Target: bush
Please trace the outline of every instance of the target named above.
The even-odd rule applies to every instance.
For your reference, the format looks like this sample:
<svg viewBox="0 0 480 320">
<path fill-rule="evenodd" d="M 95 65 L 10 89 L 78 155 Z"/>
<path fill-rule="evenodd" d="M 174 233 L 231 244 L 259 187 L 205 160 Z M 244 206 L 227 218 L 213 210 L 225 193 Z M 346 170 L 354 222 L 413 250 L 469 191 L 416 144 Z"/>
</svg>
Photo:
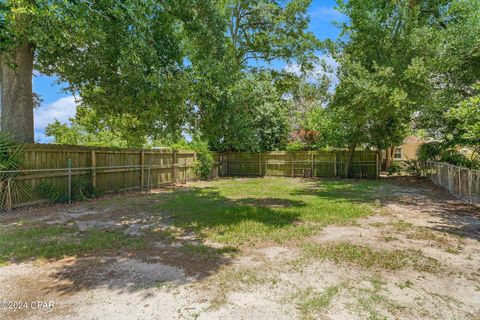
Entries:
<svg viewBox="0 0 480 320">
<path fill-rule="evenodd" d="M 439 142 L 428 142 L 430 143 L 425 143 L 421 145 L 417 152 L 417 154 L 418 160 L 426 162 L 429 161 L 440 161 L 441 157 L 442 157 L 442 153 L 446 148 L 446 146 Z"/>
<path fill-rule="evenodd" d="M 197 159 L 193 164 L 193 169 L 196 176 L 201 179 L 207 179 L 210 177 L 212 170 L 214 162 L 213 156 L 212 156 L 210 152 L 203 152 L 205 153 L 201 153 L 197 154 Z"/>
<path fill-rule="evenodd" d="M 46 199 L 53 203 L 62 202 L 68 202 L 68 191 L 66 186 L 62 187 L 57 184 L 53 183 L 49 181 L 41 181 L 35 188 L 35 192 L 38 196 L 40 198 Z"/>
<path fill-rule="evenodd" d="M 53 203 L 61 203 L 68 202 L 68 188 L 67 181 L 61 184 L 50 181 L 41 181 L 35 188 L 35 192 L 39 198 L 46 199 Z M 71 195 L 71 201 L 83 201 L 96 195 L 96 193 L 91 183 L 90 179 L 86 178 L 72 178 Z"/>
<path fill-rule="evenodd" d="M 294 153 L 302 151 L 306 149 L 306 144 L 300 141 L 292 141 L 294 142 L 289 142 L 286 147 L 286 151 L 292 153 Z"/>
<path fill-rule="evenodd" d="M 390 176 L 401 173 L 402 169 L 399 163 L 395 162 L 392 162 L 391 165 L 387 171 L 387 175 Z"/>
<path fill-rule="evenodd" d="M 470 159 L 464 154 L 455 149 L 448 146 L 439 142 L 430 142 L 422 145 L 419 149 L 417 153 L 418 159 L 423 162 L 434 161 L 445 162 L 453 165 L 470 168 L 476 168 L 480 167 L 480 162 Z"/>
<path fill-rule="evenodd" d="M 407 174 L 415 176 L 425 176 L 427 172 L 427 166 L 425 161 L 417 160 L 406 160 L 404 164 L 404 170 L 405 170 Z"/>
<path fill-rule="evenodd" d="M 97 195 L 97 191 L 93 188 L 91 180 L 89 178 L 81 177 L 82 178 L 74 179 L 72 181 L 72 200 L 77 201 L 84 201 Z"/>
</svg>

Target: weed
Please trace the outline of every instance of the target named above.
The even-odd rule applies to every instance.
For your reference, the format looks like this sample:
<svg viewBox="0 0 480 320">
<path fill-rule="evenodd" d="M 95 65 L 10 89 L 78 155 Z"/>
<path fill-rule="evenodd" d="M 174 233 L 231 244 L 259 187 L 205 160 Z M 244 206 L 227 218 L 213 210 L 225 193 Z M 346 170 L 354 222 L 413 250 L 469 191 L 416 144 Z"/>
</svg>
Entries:
<svg viewBox="0 0 480 320">
<path fill-rule="evenodd" d="M 330 304 L 332 300 L 339 292 L 339 286 L 328 286 L 324 291 L 320 292 L 315 291 L 312 287 L 309 287 L 300 291 L 290 298 L 297 301 L 297 307 L 301 314 L 303 319 L 315 319 L 317 314 L 326 309 Z"/>
<path fill-rule="evenodd" d="M 404 282 L 402 282 L 398 284 L 398 287 L 402 289 L 402 290 L 406 288 L 411 288 L 413 286 L 413 282 L 409 281 L 411 280 L 407 280 Z"/>
</svg>

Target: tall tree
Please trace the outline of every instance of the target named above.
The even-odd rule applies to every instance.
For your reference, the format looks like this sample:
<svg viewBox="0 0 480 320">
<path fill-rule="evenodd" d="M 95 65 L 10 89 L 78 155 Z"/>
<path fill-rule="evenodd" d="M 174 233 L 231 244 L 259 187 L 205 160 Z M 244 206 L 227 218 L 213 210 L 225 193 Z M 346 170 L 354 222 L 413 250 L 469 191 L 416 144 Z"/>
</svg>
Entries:
<svg viewBox="0 0 480 320">
<path fill-rule="evenodd" d="M 429 74 L 426 66 L 424 49 L 418 45 L 418 30 L 431 27 L 436 18 L 445 8 L 447 1 L 417 1 L 403 0 L 386 2 L 379 0 L 352 0 L 348 1 L 339 1 L 339 10 L 350 18 L 342 27 L 343 38 L 338 42 L 333 54 L 341 63 L 339 75 L 340 82 L 333 100 L 333 107 L 352 114 L 350 126 L 353 133 L 349 143 L 350 158 L 361 140 L 380 149 L 400 143 L 410 124 L 412 115 L 430 94 Z M 350 166 L 347 165 L 345 173 L 348 177 Z"/>
<path fill-rule="evenodd" d="M 183 73 L 186 43 L 208 46 L 209 42 L 200 34 L 207 29 L 217 30 L 215 16 L 217 12 L 213 1 L 182 1 L 130 0 L 121 2 L 112 0 L 93 1 L 27 0 L 11 0 L 1 4 L 0 81 L 2 130 L 10 133 L 15 139 L 29 142 L 33 141 L 33 117 L 32 72 L 34 67 L 45 74 L 54 75 L 69 84 L 69 89 L 79 94 L 83 104 L 96 109 L 99 115 L 109 115 L 124 112 L 136 116 L 147 124 L 141 126 L 146 130 L 162 131 L 178 127 L 184 117 L 187 76 Z M 200 19 L 204 27 L 195 31 Z M 191 36 L 193 41 L 186 41 L 185 36 Z M 215 31 L 207 31 L 208 36 Z"/>
<path fill-rule="evenodd" d="M 312 0 L 292 0 L 288 1 L 268 0 L 225 0 L 224 7 L 228 21 L 228 47 L 237 67 L 247 67 L 249 60 L 263 61 L 270 62 L 276 59 L 288 60 L 295 59 L 306 62 L 313 57 L 317 40 L 313 33 L 307 31 L 309 20 L 307 12 Z"/>
<path fill-rule="evenodd" d="M 271 106 L 285 106 L 279 86 L 275 90 L 267 89 L 264 99 L 252 98 L 252 94 L 257 94 L 256 85 L 266 87 L 266 80 L 259 78 L 260 71 L 268 71 L 269 63 L 276 60 L 295 62 L 306 68 L 314 58 L 314 53 L 320 43 L 308 29 L 309 18 L 307 11 L 311 0 L 278 1 L 274 0 L 226 0 L 218 3 L 227 25 L 223 42 L 225 51 L 215 60 L 207 56 L 195 56 L 192 61 L 192 69 L 195 81 L 195 86 L 190 100 L 194 106 L 196 116 L 194 120 L 195 125 L 215 149 L 234 148 L 231 142 L 220 138 L 227 132 L 226 128 L 232 128 L 233 119 L 245 124 L 244 120 L 250 123 L 249 125 L 238 125 L 236 129 L 251 132 L 253 123 L 262 126 L 254 129 L 258 132 L 267 129 L 267 123 L 250 121 L 255 118 L 260 119 L 273 110 Z M 271 121 L 269 125 L 273 135 L 279 128 Z M 249 140 L 239 139 L 242 150 L 247 150 L 245 144 Z M 260 104 L 244 107 L 247 99 Z M 282 128 L 280 136 L 273 139 L 280 141 L 284 139 Z M 282 110 L 278 115 L 281 125 L 284 112 Z M 252 152 L 260 147 L 255 143 L 251 145 Z M 238 90 L 241 86 L 250 92 L 242 92 Z M 266 143 L 273 148 L 278 144 Z M 270 81 L 277 82 L 275 75 Z M 237 131 L 238 136 L 244 134 Z M 245 112 L 244 116 L 238 112 Z M 265 99 L 270 102 L 265 104 Z"/>
</svg>

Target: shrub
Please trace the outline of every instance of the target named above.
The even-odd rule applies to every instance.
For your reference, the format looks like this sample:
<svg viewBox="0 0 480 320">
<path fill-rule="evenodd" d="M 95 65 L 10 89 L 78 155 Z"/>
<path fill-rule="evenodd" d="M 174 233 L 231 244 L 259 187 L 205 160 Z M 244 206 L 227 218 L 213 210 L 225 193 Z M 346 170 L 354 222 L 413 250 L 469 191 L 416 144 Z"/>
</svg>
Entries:
<svg viewBox="0 0 480 320">
<path fill-rule="evenodd" d="M 97 193 L 95 189 L 93 188 L 91 180 L 87 178 L 83 177 L 75 179 L 73 179 L 72 184 L 72 200 L 77 201 L 85 201 L 86 199 L 94 197 Z"/>
<path fill-rule="evenodd" d="M 57 184 L 53 183 L 49 181 L 41 181 L 35 188 L 35 192 L 38 196 L 40 198 L 46 199 L 53 203 L 60 202 L 68 202 L 68 191 L 67 186 L 61 187 Z"/>
<path fill-rule="evenodd" d="M 453 148 L 452 148 L 445 144 L 438 142 L 430 142 L 422 145 L 417 152 L 418 159 L 423 162 L 433 161 L 437 161 L 444 162 L 454 165 L 470 168 L 476 168 L 480 167 L 480 162 L 470 159 L 464 154 Z"/>
<path fill-rule="evenodd" d="M 302 151 L 306 149 L 306 144 L 300 141 L 291 141 L 293 142 L 289 142 L 286 147 L 286 151 L 291 152 L 289 153 L 294 153 Z"/>
<path fill-rule="evenodd" d="M 198 178 L 203 179 L 207 179 L 210 177 L 214 162 L 213 156 L 212 156 L 210 152 L 205 152 L 197 154 L 197 160 L 193 162 L 193 167 L 194 173 Z"/>
<path fill-rule="evenodd" d="M 446 149 L 446 146 L 439 142 L 428 142 L 430 143 L 425 143 L 421 145 L 417 152 L 417 156 L 420 161 L 440 161 L 442 152 Z"/>
<path fill-rule="evenodd" d="M 408 160 L 404 162 L 404 170 L 405 170 L 407 174 L 415 176 L 425 176 L 427 172 L 427 166 L 425 161 L 417 160 Z"/>
<path fill-rule="evenodd" d="M 387 175 L 390 176 L 397 174 L 399 174 L 402 170 L 402 169 L 399 163 L 395 162 L 392 162 L 392 163 L 388 170 L 387 171 Z"/>
</svg>

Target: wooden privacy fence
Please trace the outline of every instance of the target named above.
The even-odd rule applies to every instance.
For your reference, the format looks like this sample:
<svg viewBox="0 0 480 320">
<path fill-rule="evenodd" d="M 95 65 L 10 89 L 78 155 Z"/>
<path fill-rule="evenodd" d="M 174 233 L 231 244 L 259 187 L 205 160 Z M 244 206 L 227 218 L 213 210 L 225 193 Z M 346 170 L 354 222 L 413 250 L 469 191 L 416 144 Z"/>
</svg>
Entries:
<svg viewBox="0 0 480 320">
<path fill-rule="evenodd" d="M 9 211 L 16 208 L 42 206 L 54 203 L 75 201 L 105 193 L 130 190 L 147 190 L 167 183 L 188 181 L 195 178 L 193 167 L 196 156 L 195 151 L 176 151 L 171 149 L 151 150 L 104 148 L 73 146 L 32 144 L 24 147 L 24 160 L 21 170 L 11 171 L 0 171 L 0 211 Z M 335 177 L 343 175 L 347 154 L 343 152 L 317 152 L 291 153 L 285 152 L 251 153 L 215 153 L 213 157 L 216 161 L 211 176 L 253 176 L 322 177 Z M 378 174 L 377 153 L 361 151 L 354 154 L 352 168 L 353 176 L 359 178 L 376 178 Z"/>
<path fill-rule="evenodd" d="M 191 168 L 196 156 L 194 151 L 175 151 L 170 149 L 154 150 L 107 148 L 72 146 L 32 144 L 25 147 L 25 159 L 22 168 L 25 171 L 36 169 L 50 170 L 55 169 L 67 169 L 69 165 L 73 170 L 72 174 L 90 179 L 93 187 L 100 192 L 107 192 L 133 189 L 145 187 L 148 182 L 152 186 L 160 185 L 164 183 L 183 180 L 184 181 L 192 179 L 193 175 Z M 28 179 L 34 179 L 41 178 L 41 174 L 29 175 Z"/>
<path fill-rule="evenodd" d="M 74 146 L 33 144 L 24 146 L 24 160 L 21 170 L 11 171 L 0 171 L 0 210 L 5 211 L 20 207 L 42 206 L 46 204 L 61 202 L 69 202 L 99 194 L 137 189 L 143 190 L 169 183 L 190 180 L 194 179 L 193 166 L 196 156 L 195 151 L 152 150 L 103 148 Z"/>
<path fill-rule="evenodd" d="M 348 155 L 346 151 L 315 151 L 294 153 L 279 151 L 278 152 L 256 153 L 221 153 L 215 154 L 215 159 L 218 164 L 218 171 L 219 175 L 228 176 L 250 175 L 259 176 L 276 176 L 299 177 L 343 177 Z M 368 151 L 356 151 L 353 156 L 352 169 L 352 176 L 356 178 L 368 178 L 372 179 L 377 178 L 379 174 L 377 153 Z"/>
</svg>

